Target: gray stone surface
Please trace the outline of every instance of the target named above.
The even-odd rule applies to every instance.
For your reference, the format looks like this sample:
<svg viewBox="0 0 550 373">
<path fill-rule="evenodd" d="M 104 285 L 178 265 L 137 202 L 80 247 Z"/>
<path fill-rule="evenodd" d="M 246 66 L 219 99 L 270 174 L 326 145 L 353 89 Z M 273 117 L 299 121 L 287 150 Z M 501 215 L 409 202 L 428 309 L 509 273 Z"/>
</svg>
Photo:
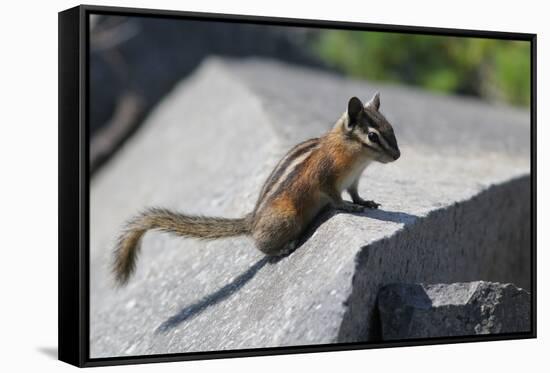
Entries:
<svg viewBox="0 0 550 373">
<path fill-rule="evenodd" d="M 259 60 L 207 60 L 191 77 L 181 82 L 155 109 L 144 125 L 92 179 L 90 201 L 90 356 L 99 357 L 364 341 L 375 339 L 375 301 L 380 285 L 396 282 L 421 283 L 445 283 L 483 280 L 514 283 L 529 288 L 530 234 L 529 115 L 526 111 L 455 97 L 432 95 L 416 89 L 348 80 L 335 75 Z M 359 193 L 382 204 L 380 210 L 354 214 L 326 212 L 310 232 L 307 241 L 292 254 L 275 263 L 267 262 L 246 237 L 207 242 L 181 239 L 153 232 L 146 235 L 136 273 L 126 288 L 115 289 L 108 270 L 115 240 L 124 221 L 144 207 L 158 205 L 192 213 L 236 217 L 251 211 L 263 181 L 290 145 L 311 136 L 319 136 L 331 126 L 345 109 L 348 98 L 353 95 L 366 99 L 379 89 L 383 111 L 393 124 L 403 156 L 396 162 L 388 165 L 375 164 L 366 170 L 359 187 Z"/>
<path fill-rule="evenodd" d="M 382 340 L 398 340 L 414 338 L 422 338 L 506 333 L 529 332 L 531 327 L 531 298 L 529 292 L 510 284 L 476 281 L 478 282 L 443 284 L 392 284 L 384 286 L 379 292 L 378 301 L 378 308 L 380 315 Z"/>
</svg>

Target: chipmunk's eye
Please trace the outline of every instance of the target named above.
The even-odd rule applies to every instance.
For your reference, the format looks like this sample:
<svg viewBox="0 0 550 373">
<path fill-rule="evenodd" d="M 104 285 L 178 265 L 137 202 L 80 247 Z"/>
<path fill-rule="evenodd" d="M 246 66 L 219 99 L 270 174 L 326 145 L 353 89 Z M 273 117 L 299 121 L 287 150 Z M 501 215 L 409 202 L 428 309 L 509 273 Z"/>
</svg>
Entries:
<svg viewBox="0 0 550 373">
<path fill-rule="evenodd" d="M 372 142 L 377 143 L 379 142 L 379 138 L 378 135 L 374 132 L 369 132 L 368 135 L 368 139 Z"/>
</svg>

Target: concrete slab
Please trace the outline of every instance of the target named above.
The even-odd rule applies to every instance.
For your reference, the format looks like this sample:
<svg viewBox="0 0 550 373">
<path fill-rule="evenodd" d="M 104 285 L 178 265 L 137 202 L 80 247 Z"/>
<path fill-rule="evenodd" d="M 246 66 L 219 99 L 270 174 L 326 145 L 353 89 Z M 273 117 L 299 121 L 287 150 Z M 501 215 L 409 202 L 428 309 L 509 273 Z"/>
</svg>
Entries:
<svg viewBox="0 0 550 373">
<path fill-rule="evenodd" d="M 136 135 L 94 177 L 91 184 L 90 271 L 90 357 L 119 356 L 317 344 L 374 340 L 378 337 L 372 327 L 376 296 L 381 285 L 393 282 L 462 282 L 482 280 L 514 283 L 527 289 L 529 285 L 530 239 L 529 112 L 462 98 L 433 95 L 411 88 L 352 81 L 335 75 L 261 60 L 233 60 L 208 59 L 191 78 L 182 81 L 153 112 Z M 359 193 L 382 204 L 381 210 L 353 215 L 326 211 L 303 246 L 277 263 L 268 263 L 246 237 L 207 242 L 180 239 L 157 233 L 147 233 L 135 276 L 126 288 L 116 290 L 108 270 L 115 240 L 124 221 L 146 206 L 161 206 L 199 214 L 238 217 L 251 210 L 264 179 L 291 144 L 323 133 L 339 118 L 352 94 L 367 100 L 377 90 L 381 92 L 382 110 L 393 124 L 403 156 L 394 164 L 369 166 L 361 181 Z"/>
</svg>

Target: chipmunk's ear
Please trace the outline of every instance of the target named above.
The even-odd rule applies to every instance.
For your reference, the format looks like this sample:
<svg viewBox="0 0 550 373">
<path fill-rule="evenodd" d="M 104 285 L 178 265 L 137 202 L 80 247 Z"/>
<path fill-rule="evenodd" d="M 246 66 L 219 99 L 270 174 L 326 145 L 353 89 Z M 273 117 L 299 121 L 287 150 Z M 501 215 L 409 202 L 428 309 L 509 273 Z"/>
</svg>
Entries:
<svg viewBox="0 0 550 373">
<path fill-rule="evenodd" d="M 349 100 L 348 105 L 348 111 L 347 109 L 348 117 L 348 126 L 349 128 L 353 128 L 357 123 L 364 109 L 362 102 L 356 97 L 353 97 Z"/>
<path fill-rule="evenodd" d="M 366 107 L 369 107 L 378 111 L 380 106 L 380 93 L 378 92 L 376 92 L 369 102 L 366 105 Z"/>
</svg>

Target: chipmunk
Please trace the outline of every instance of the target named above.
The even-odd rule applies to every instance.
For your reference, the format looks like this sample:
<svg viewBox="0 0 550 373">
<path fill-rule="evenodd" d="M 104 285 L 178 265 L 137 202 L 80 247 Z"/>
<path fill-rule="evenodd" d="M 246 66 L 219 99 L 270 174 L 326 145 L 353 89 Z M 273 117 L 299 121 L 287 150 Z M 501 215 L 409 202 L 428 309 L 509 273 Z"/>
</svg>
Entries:
<svg viewBox="0 0 550 373">
<path fill-rule="evenodd" d="M 115 277 L 120 285 L 126 284 L 134 270 L 142 236 L 149 230 L 154 230 L 171 233 L 179 236 L 203 239 L 215 239 L 243 235 L 251 236 L 257 248 L 268 256 L 283 256 L 294 250 L 298 239 L 320 210 L 329 205 L 336 209 L 352 212 L 359 212 L 365 208 L 379 208 L 379 203 L 363 200 L 358 193 L 358 183 L 364 169 L 373 161 L 388 163 L 398 159 L 400 154 L 393 128 L 380 112 L 380 96 L 377 92 L 365 106 L 356 96 L 349 100 L 347 109 L 331 130 L 321 137 L 308 140 L 293 147 L 279 162 L 270 174 L 262 188 L 253 211 L 241 218 L 232 219 L 228 218 L 193 216 L 158 208 L 151 208 L 129 220 L 116 245 L 113 269 Z M 352 202 L 343 201 L 341 195 L 345 189 L 351 197 Z"/>
</svg>

